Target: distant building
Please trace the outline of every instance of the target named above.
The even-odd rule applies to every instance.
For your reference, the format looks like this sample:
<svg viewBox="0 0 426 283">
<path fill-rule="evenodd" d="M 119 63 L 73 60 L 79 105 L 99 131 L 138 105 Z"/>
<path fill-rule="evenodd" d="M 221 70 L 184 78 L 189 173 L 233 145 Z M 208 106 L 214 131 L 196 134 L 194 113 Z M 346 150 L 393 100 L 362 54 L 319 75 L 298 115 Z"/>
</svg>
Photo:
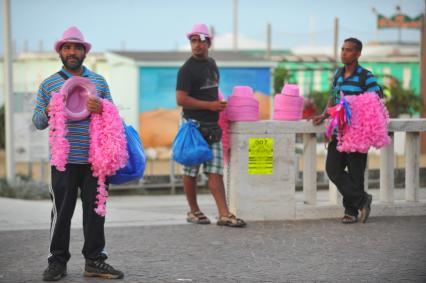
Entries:
<svg viewBox="0 0 426 283">
<path fill-rule="evenodd" d="M 376 76 L 381 84 L 388 84 L 390 77 L 399 80 L 404 88 L 409 89 L 413 89 L 417 95 L 420 91 L 420 48 L 418 43 L 369 43 L 364 45 L 360 60 L 360 64 L 373 72 Z M 303 94 L 306 95 L 313 91 L 325 91 L 329 90 L 333 74 L 336 68 L 333 56 L 333 51 L 332 47 L 317 47 L 307 46 L 295 48 L 291 50 L 291 55 L 283 55 L 273 56 L 272 60 L 277 61 L 279 67 L 285 68 L 290 71 L 292 81 L 300 85 Z M 341 67 L 340 54 L 337 59 L 337 65 Z"/>
<path fill-rule="evenodd" d="M 15 111 L 18 111 L 22 107 L 22 103 L 20 103 L 20 98 L 23 94 L 30 93 L 35 95 L 41 82 L 46 78 L 56 72 L 59 71 L 62 66 L 61 60 L 59 59 L 58 54 L 51 52 L 29 52 L 27 53 L 20 53 L 13 58 L 13 88 L 15 97 Z M 89 68 L 104 75 L 108 79 L 108 66 L 105 57 L 102 53 L 90 53 L 85 60 L 85 65 Z M 3 73 L 3 58 L 0 58 L 0 105 L 4 104 L 4 87 L 3 82 L 4 78 Z"/>
<path fill-rule="evenodd" d="M 112 96 L 124 120 L 137 128 L 142 135 L 150 136 L 150 139 L 165 145 L 169 144 L 178 126 L 179 114 L 175 99 L 176 78 L 178 69 L 190 56 L 189 50 L 185 51 L 165 52 L 115 51 L 102 53 L 89 53 L 84 65 L 104 76 L 110 85 Z M 268 109 L 261 117 L 268 118 L 272 91 L 272 79 L 273 69 L 277 67 L 286 68 L 290 74 L 290 82 L 299 84 L 303 96 L 315 91 L 328 91 L 335 68 L 335 64 L 331 48 L 320 48 L 316 47 L 296 48 L 291 51 L 272 49 L 271 60 L 265 59 L 264 45 L 253 45 L 248 41 L 240 41 L 240 51 L 236 52 L 229 50 L 216 50 L 229 47 L 229 37 L 223 36 L 224 45 L 220 48 L 220 37 L 216 38 L 217 49 L 213 49 L 210 55 L 217 60 L 221 76 L 220 89 L 228 97 L 235 85 L 247 85 L 252 87 L 264 108 Z M 404 88 L 413 89 L 417 95 L 420 91 L 419 44 L 369 43 L 364 46 L 360 64 L 373 71 L 380 83 L 387 83 L 390 77 L 399 80 Z M 27 120 L 19 122 L 20 127 L 28 123 L 28 116 L 32 111 L 38 87 L 43 79 L 59 70 L 61 63 L 56 53 L 21 53 L 13 59 L 14 99 L 13 110 Z M 160 132 L 169 122 L 174 125 L 166 138 L 161 138 L 148 131 L 147 127 Z M 3 64 L 0 58 L 0 105 L 3 104 Z M 143 121 L 149 119 L 161 119 L 162 125 Z M 29 139 L 23 136 L 22 140 Z M 341 65 L 338 57 L 338 65 Z"/>
<path fill-rule="evenodd" d="M 150 145 L 153 138 L 158 145 L 170 145 L 178 127 L 179 119 L 179 112 L 174 111 L 177 107 L 175 94 L 177 73 L 181 65 L 192 55 L 188 52 L 140 52 L 114 51 L 106 54 L 110 67 L 111 78 L 110 82 L 114 99 L 121 108 L 121 112 L 128 122 L 139 128 L 144 143 Z M 217 62 L 220 74 L 220 89 L 226 98 L 231 95 L 233 87 L 237 85 L 246 85 L 251 87 L 258 95 L 269 96 L 271 92 L 271 74 L 276 62 L 268 61 L 240 52 L 226 51 L 213 51 L 209 53 Z M 166 116 L 176 124 L 170 132 L 161 128 L 161 121 L 156 120 Z M 151 125 L 159 123 L 160 128 Z"/>
<path fill-rule="evenodd" d="M 13 112 L 14 134 L 15 160 L 18 162 L 39 161 L 48 159 L 48 131 L 38 131 L 32 124 L 32 114 L 38 89 L 41 82 L 47 77 L 60 70 L 62 64 L 56 53 L 21 53 L 14 58 L 13 63 L 13 103 L 12 108 Z M 97 71 L 106 76 L 108 81 L 108 67 L 105 58 L 102 54 L 91 53 L 85 61 L 85 65 L 91 69 Z M 3 61 L 0 61 L 0 105 L 4 104 Z"/>
</svg>

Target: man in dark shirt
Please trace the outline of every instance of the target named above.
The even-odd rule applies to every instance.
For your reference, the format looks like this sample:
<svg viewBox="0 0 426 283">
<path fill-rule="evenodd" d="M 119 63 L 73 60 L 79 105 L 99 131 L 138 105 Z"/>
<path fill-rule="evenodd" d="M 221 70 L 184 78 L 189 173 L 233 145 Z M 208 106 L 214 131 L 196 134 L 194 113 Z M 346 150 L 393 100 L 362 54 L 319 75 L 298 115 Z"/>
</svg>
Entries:
<svg viewBox="0 0 426 283">
<path fill-rule="evenodd" d="M 358 212 L 361 211 L 360 222 L 365 223 L 369 217 L 372 200 L 372 196 L 364 191 L 364 172 L 366 168 L 367 154 L 355 152 L 351 153 L 341 152 L 337 151 L 337 139 L 334 134 L 328 146 L 326 165 L 326 170 L 330 179 L 337 187 L 339 191 L 343 196 L 343 205 L 345 209 L 345 214 L 342 219 L 342 223 L 348 224 L 358 222 Z M 381 89 L 377 83 L 376 79 L 372 73 L 359 65 L 358 60 L 361 54 L 362 48 L 362 42 L 355 38 L 349 38 L 345 40 L 341 50 L 341 61 L 345 66 L 336 70 L 333 81 L 333 90 L 328 102 L 326 110 L 322 114 L 312 118 L 314 125 L 319 125 L 328 117 L 327 108 L 338 103 L 340 99 L 340 92 L 343 92 L 345 96 L 350 95 L 358 95 L 367 92 L 375 92 L 381 96 Z"/>
<path fill-rule="evenodd" d="M 226 203 L 226 199 L 223 178 L 223 150 L 221 140 L 221 133 L 218 123 L 219 112 L 226 108 L 226 102 L 218 100 L 218 92 L 219 72 L 215 62 L 212 58 L 208 57 L 208 50 L 211 45 L 212 36 L 210 34 L 208 28 L 205 24 L 196 24 L 187 36 L 191 45 L 192 55 L 179 70 L 177 81 L 176 94 L 177 104 L 183 107 L 183 118 L 186 120 L 194 120 L 199 124 L 199 128 L 212 150 L 213 154 L 213 160 L 203 163 L 203 172 L 208 175 L 208 186 L 215 200 L 218 209 L 219 217 L 217 225 L 232 227 L 242 227 L 246 225 L 244 221 L 231 214 Z M 210 220 L 201 211 L 197 203 L 196 186 L 196 180 L 200 166 L 185 167 L 184 170 L 183 184 L 190 210 L 187 215 L 187 221 L 191 223 L 202 224 L 210 224 Z"/>
</svg>

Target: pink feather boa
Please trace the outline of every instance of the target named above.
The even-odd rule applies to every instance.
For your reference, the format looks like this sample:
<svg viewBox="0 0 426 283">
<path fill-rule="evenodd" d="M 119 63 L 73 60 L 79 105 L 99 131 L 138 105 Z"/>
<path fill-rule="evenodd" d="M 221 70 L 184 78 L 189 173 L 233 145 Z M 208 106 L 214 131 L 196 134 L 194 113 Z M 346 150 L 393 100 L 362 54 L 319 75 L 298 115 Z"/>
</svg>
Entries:
<svg viewBox="0 0 426 283">
<path fill-rule="evenodd" d="M 104 217 L 106 213 L 106 208 L 105 206 L 108 195 L 105 183 L 107 176 L 115 175 L 115 172 L 126 165 L 128 159 L 127 144 L 123 123 L 115 106 L 108 100 L 102 99 L 103 110 L 101 114 L 91 113 L 89 130 L 90 134 L 89 162 L 94 176 L 98 178 L 97 198 L 95 212 L 99 215 Z M 59 93 L 52 96 L 49 124 L 50 129 L 49 138 L 49 143 L 51 147 L 51 164 L 55 166 L 60 171 L 65 171 L 65 167 L 69 150 L 69 144 L 65 137 L 67 132 L 64 105 L 64 94 Z"/>
<path fill-rule="evenodd" d="M 226 113 L 226 111 L 221 111 L 219 114 L 219 118 L 218 122 L 219 126 L 222 130 L 222 136 L 223 156 L 225 164 L 228 164 L 229 160 L 230 142 L 231 144 L 230 137 L 230 122 L 227 118 Z"/>
<path fill-rule="evenodd" d="M 365 93 L 357 96 L 345 96 L 349 103 L 349 106 L 352 113 L 351 125 L 347 125 L 343 135 L 339 130 L 338 137 L 338 142 L 337 149 L 342 152 L 354 152 L 367 153 L 370 147 L 381 148 L 391 143 L 391 140 L 388 134 L 387 126 L 389 122 L 389 114 L 386 108 L 376 93 Z"/>
<path fill-rule="evenodd" d="M 65 137 L 68 131 L 65 125 L 67 120 L 65 114 L 65 94 L 61 92 L 59 93 L 52 93 L 52 97 L 50 105 L 49 118 L 49 143 L 51 150 L 51 159 L 50 163 L 54 166 L 60 171 L 65 171 L 65 167 L 69 151 L 69 145 L 68 141 Z"/>
<path fill-rule="evenodd" d="M 227 111 L 225 110 L 226 111 L 221 111 L 219 114 L 218 124 L 219 126 L 222 130 L 222 140 L 223 152 L 224 164 L 228 164 L 229 160 L 230 142 L 230 121 L 227 116 Z M 219 100 L 225 100 L 225 99 L 221 91 L 219 90 L 218 96 Z"/>
</svg>

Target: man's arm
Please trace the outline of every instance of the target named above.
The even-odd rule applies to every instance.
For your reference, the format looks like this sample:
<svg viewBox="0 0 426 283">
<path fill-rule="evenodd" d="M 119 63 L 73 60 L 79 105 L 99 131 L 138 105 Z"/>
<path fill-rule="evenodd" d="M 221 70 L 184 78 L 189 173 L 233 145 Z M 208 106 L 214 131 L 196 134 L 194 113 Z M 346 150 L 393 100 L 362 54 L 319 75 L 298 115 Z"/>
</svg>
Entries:
<svg viewBox="0 0 426 283">
<path fill-rule="evenodd" d="M 373 74 L 371 72 L 367 72 L 366 77 L 365 84 L 365 88 L 367 92 L 375 92 L 380 96 L 378 97 L 383 98 L 383 95 L 381 87 L 378 85 L 377 80 Z"/>
<path fill-rule="evenodd" d="M 326 107 L 323 112 L 322 114 L 315 116 L 307 120 L 312 120 L 312 122 L 314 125 L 318 125 L 322 123 L 325 119 L 329 117 L 329 114 L 327 113 L 327 109 L 332 106 L 332 102 L 333 100 L 332 96 L 330 96 L 327 103 Z"/>
<path fill-rule="evenodd" d="M 213 101 L 207 101 L 199 100 L 189 96 L 187 92 L 181 90 L 177 90 L 176 93 L 176 101 L 179 106 L 189 109 L 203 109 L 213 111 L 223 111 L 226 107 L 226 101 L 219 101 L 221 100 Z"/>
<path fill-rule="evenodd" d="M 49 105 L 50 99 L 50 97 L 47 92 L 43 86 L 40 86 L 39 90 L 37 94 L 36 103 L 35 108 L 33 114 L 32 121 L 35 127 L 40 130 L 47 128 L 48 124 L 48 113 L 50 109 Z"/>
</svg>

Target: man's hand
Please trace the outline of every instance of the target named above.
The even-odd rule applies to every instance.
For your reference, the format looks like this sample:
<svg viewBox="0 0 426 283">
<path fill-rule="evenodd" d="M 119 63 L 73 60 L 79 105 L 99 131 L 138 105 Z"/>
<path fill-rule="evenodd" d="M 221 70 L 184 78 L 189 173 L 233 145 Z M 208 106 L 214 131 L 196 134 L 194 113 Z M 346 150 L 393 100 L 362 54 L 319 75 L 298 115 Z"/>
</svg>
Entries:
<svg viewBox="0 0 426 283">
<path fill-rule="evenodd" d="M 332 105 L 333 98 L 331 95 L 328 99 L 328 101 L 324 111 L 323 114 L 322 114 L 315 116 L 309 118 L 308 120 L 312 120 L 313 125 L 317 126 L 317 125 L 321 124 L 324 120 L 330 116 L 327 112 L 327 111 L 333 104 Z"/>
<path fill-rule="evenodd" d="M 314 125 L 318 125 L 322 123 L 329 115 L 327 114 L 322 114 L 320 115 L 314 116 L 308 119 L 308 120 L 312 120 L 312 122 Z"/>
<path fill-rule="evenodd" d="M 46 106 L 45 111 L 46 115 L 49 115 L 50 109 L 50 103 Z"/>
<path fill-rule="evenodd" d="M 97 97 L 91 96 L 90 95 L 86 105 L 87 109 L 89 112 L 94 113 L 101 114 L 103 110 L 102 103 L 101 99 Z"/>
<path fill-rule="evenodd" d="M 218 101 L 213 101 L 209 103 L 209 110 L 218 112 L 222 111 L 226 109 L 227 103 L 228 102 L 224 101 L 216 100 Z"/>
</svg>

